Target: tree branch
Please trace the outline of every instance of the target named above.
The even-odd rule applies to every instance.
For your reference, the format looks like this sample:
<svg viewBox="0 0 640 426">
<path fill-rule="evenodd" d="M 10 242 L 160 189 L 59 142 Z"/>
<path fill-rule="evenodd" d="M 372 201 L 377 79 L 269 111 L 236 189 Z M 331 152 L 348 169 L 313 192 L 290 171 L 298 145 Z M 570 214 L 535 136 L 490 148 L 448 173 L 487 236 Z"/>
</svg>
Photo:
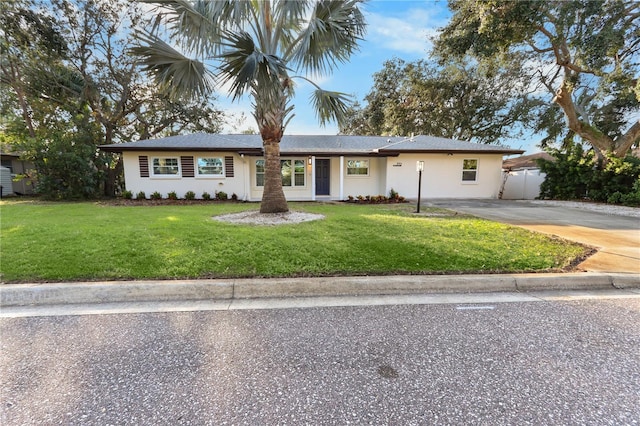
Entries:
<svg viewBox="0 0 640 426">
<path fill-rule="evenodd" d="M 621 157 L 626 154 L 629 149 L 636 143 L 640 142 L 640 119 L 628 130 L 622 135 L 615 139 L 615 144 L 614 155 Z"/>
</svg>

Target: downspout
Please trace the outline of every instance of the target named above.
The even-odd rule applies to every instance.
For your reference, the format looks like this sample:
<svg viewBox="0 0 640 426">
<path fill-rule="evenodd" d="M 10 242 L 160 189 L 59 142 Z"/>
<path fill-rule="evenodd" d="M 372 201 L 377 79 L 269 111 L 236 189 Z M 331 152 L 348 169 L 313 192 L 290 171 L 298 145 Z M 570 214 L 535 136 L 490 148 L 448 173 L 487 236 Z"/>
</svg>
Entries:
<svg viewBox="0 0 640 426">
<path fill-rule="evenodd" d="M 339 200 L 342 201 L 344 200 L 344 156 L 340 156 L 339 163 L 340 163 L 339 180 Z"/>
<path fill-rule="evenodd" d="M 243 201 L 251 201 L 250 192 L 250 183 L 251 179 L 249 163 L 243 154 L 240 155 L 242 161 L 243 167 L 243 180 L 244 192 Z"/>
<path fill-rule="evenodd" d="M 316 157 L 312 155 L 311 160 L 312 158 L 311 173 L 311 192 L 312 190 L 311 199 L 312 201 L 316 201 Z"/>
</svg>

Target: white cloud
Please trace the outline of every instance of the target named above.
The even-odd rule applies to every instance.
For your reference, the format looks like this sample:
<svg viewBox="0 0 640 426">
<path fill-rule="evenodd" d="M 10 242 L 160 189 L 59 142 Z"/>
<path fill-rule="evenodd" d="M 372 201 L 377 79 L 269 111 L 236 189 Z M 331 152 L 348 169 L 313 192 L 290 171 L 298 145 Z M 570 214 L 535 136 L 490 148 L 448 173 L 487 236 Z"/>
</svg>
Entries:
<svg viewBox="0 0 640 426">
<path fill-rule="evenodd" d="M 437 34 L 437 28 L 445 25 L 447 21 L 442 21 L 428 10 L 421 8 L 410 8 L 395 14 L 389 14 L 369 13 L 366 18 L 368 25 L 366 39 L 373 44 L 388 49 L 404 53 L 424 55 L 431 48 L 432 44 L 429 38 Z"/>
</svg>

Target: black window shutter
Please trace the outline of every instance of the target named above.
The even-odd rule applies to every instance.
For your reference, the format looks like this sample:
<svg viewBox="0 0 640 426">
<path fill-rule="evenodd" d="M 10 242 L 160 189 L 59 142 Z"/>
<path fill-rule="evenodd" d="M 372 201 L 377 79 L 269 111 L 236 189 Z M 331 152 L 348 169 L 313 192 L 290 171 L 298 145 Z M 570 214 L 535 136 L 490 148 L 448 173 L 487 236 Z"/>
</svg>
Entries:
<svg viewBox="0 0 640 426">
<path fill-rule="evenodd" d="M 181 156 L 180 159 L 181 159 L 182 173 L 182 177 L 194 177 L 194 160 L 192 156 Z"/>
<path fill-rule="evenodd" d="M 148 157 L 146 156 L 139 156 L 139 161 L 140 177 L 149 177 L 149 170 Z"/>
<path fill-rule="evenodd" d="M 228 177 L 234 177 L 234 165 L 233 156 L 225 156 L 225 176 Z"/>
</svg>

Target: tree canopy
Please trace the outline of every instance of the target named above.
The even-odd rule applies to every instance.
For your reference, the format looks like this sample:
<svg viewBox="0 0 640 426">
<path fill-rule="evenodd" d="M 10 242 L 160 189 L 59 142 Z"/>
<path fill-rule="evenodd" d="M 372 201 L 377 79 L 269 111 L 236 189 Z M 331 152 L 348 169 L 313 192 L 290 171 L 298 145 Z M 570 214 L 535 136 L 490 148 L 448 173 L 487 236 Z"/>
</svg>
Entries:
<svg viewBox="0 0 640 426">
<path fill-rule="evenodd" d="M 453 13 L 452 19 L 443 29 L 435 41 L 435 51 L 444 63 L 452 57 L 472 56 L 483 63 L 499 67 L 506 64 L 519 67 L 521 74 L 530 77 L 529 90 L 534 94 L 554 102 L 540 114 L 538 128 L 548 130 L 549 139 L 577 135 L 601 152 L 608 151 L 621 158 L 640 138 L 640 121 L 638 115 L 640 104 L 640 93 L 638 52 L 640 48 L 640 2 L 624 0 L 522 1 L 490 0 L 449 0 L 449 6 Z M 560 110 L 564 115 L 567 127 L 558 127 L 557 121 Z"/>
<path fill-rule="evenodd" d="M 13 148 L 35 163 L 41 190 L 53 197 L 73 198 L 98 195 L 101 185 L 107 194 L 114 195 L 117 176 L 121 171 L 120 158 L 97 152 L 96 145 L 122 142 L 192 131 L 220 131 L 224 115 L 213 106 L 213 97 L 187 102 L 176 102 L 169 99 L 138 72 L 134 59 L 127 51 L 132 31 L 139 23 L 143 12 L 138 6 L 124 0 L 98 1 L 53 0 L 45 2 L 31 0 L 0 3 L 0 46 L 2 50 L 0 69 L 3 123 L 0 130 L 3 141 L 10 141 Z M 77 170 L 77 178 L 71 175 L 70 169 Z M 69 166 L 71 156 L 75 165 Z"/>
<path fill-rule="evenodd" d="M 494 143 L 519 134 L 517 123 L 524 121 L 529 110 L 527 97 L 521 94 L 522 84 L 516 74 L 504 69 L 495 71 L 463 62 L 451 62 L 443 66 L 431 61 L 424 60 L 408 63 L 400 59 L 394 59 L 385 62 L 382 70 L 374 74 L 374 86 L 366 97 L 367 105 L 361 109 L 351 109 L 347 124 L 341 127 L 341 132 L 347 134 L 394 135 L 424 134 L 462 140 L 469 140 L 482 143 Z M 497 92 L 494 87 L 502 87 Z"/>
</svg>

